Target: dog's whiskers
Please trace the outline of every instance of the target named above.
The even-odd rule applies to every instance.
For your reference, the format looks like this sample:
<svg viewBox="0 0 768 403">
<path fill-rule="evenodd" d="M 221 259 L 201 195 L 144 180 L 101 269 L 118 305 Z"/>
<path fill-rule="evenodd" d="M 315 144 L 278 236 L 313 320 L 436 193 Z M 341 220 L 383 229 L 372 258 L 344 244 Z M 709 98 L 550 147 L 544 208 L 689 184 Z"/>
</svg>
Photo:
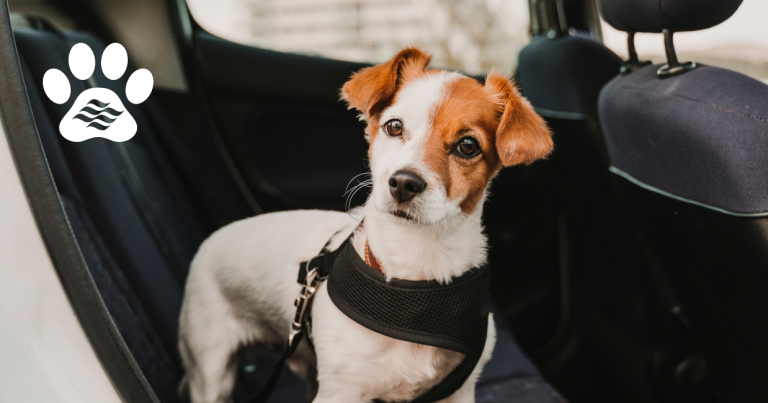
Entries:
<svg viewBox="0 0 768 403">
<path fill-rule="evenodd" d="M 372 180 L 366 180 L 368 181 L 361 182 L 356 185 L 351 189 L 345 192 L 343 196 L 347 197 L 348 196 L 352 194 L 358 190 L 362 187 L 372 185 Z"/>
<path fill-rule="evenodd" d="M 348 183 L 345 189 L 345 191 L 342 197 L 346 197 L 345 204 L 345 211 L 350 212 L 352 200 L 356 192 L 363 187 L 369 186 L 373 183 L 372 179 L 368 179 L 364 181 L 360 182 L 350 189 L 350 186 L 354 180 L 362 176 L 372 176 L 371 172 L 363 172 L 353 177 Z"/>
<path fill-rule="evenodd" d="M 345 188 L 345 193 L 342 195 L 345 196 L 350 191 L 349 188 L 353 181 L 359 177 L 365 175 L 371 176 L 373 174 L 370 172 L 363 172 L 353 177 L 348 183 Z"/>
<path fill-rule="evenodd" d="M 352 201 L 355 195 L 360 189 L 374 185 L 373 184 L 373 179 L 369 179 L 359 183 L 351 189 L 345 192 L 346 200 L 345 205 L 345 209 L 348 213 L 350 210 Z M 367 198 L 366 201 L 367 204 Z"/>
</svg>

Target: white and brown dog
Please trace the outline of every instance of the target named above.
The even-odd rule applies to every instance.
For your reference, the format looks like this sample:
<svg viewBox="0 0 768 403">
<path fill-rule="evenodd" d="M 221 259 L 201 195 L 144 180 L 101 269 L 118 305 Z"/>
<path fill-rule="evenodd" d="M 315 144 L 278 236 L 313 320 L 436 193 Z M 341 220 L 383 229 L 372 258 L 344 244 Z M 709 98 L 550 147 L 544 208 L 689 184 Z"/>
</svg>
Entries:
<svg viewBox="0 0 768 403">
<path fill-rule="evenodd" d="M 351 214 L 327 211 L 300 211 L 266 214 L 236 222 L 214 233 L 201 247 L 191 266 L 180 321 L 180 344 L 192 403 L 229 402 L 235 378 L 235 352 L 242 346 L 256 343 L 279 351 L 284 346 L 295 312 L 293 301 L 302 289 L 296 280 L 300 262 L 310 260 L 334 233 L 338 233 L 329 248 L 333 250 L 354 231 L 353 246 L 365 258 L 366 242 L 389 279 L 421 280 L 432 279 L 445 283 L 486 262 L 487 240 L 480 220 L 489 182 L 503 166 L 529 164 L 548 155 L 554 147 L 549 129 L 507 77 L 490 72 L 484 85 L 459 73 L 426 69 L 432 57 L 415 48 L 406 48 L 386 63 L 359 71 L 343 86 L 342 97 L 366 119 L 373 188 L 368 204 Z M 323 285 L 316 295 L 312 312 L 315 353 L 303 342 L 288 363 L 292 370 L 314 385 L 315 403 L 332 402 L 408 401 L 430 389 L 458 365 L 464 355 L 446 350 L 393 339 L 369 330 L 349 318 L 334 305 Z M 495 326 L 491 319 L 483 355 L 472 375 L 446 402 L 474 402 L 475 382 L 495 346 Z M 364 216 L 365 226 L 358 225 Z"/>
</svg>

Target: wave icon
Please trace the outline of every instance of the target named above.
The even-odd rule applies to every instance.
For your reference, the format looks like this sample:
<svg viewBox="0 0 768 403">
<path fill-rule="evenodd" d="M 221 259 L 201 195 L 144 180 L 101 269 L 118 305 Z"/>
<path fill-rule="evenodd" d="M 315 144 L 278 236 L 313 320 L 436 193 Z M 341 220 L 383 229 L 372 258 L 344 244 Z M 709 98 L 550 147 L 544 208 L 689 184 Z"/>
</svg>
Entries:
<svg viewBox="0 0 768 403">
<path fill-rule="evenodd" d="M 102 102 L 97 99 L 92 99 L 86 103 L 86 105 L 71 119 L 77 119 L 89 123 L 86 127 L 92 127 L 95 129 L 102 131 L 108 129 L 118 118 L 124 111 L 118 111 L 108 107 L 109 102 Z"/>
<path fill-rule="evenodd" d="M 81 142 L 96 137 L 104 138 L 116 142 L 121 142 L 131 139 L 137 132 L 137 126 L 136 122 L 119 97 L 111 90 L 104 88 L 89 88 L 82 92 L 77 98 L 61 121 L 59 127 L 60 132 L 65 139 L 75 142 Z"/>
</svg>

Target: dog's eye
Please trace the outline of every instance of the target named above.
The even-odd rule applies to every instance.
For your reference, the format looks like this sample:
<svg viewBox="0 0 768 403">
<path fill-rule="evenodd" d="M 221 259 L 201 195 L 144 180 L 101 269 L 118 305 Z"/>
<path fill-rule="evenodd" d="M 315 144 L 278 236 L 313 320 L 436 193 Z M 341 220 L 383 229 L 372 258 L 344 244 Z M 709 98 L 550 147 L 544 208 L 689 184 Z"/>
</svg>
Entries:
<svg viewBox="0 0 768 403">
<path fill-rule="evenodd" d="M 393 136 L 398 136 L 402 135 L 403 131 L 403 124 L 401 120 L 397 119 L 392 119 L 387 122 L 384 127 L 388 135 Z"/>
<path fill-rule="evenodd" d="M 456 149 L 460 156 L 467 158 L 476 156 L 480 152 L 480 148 L 478 144 L 477 140 L 471 137 L 465 137 L 458 142 Z"/>
</svg>

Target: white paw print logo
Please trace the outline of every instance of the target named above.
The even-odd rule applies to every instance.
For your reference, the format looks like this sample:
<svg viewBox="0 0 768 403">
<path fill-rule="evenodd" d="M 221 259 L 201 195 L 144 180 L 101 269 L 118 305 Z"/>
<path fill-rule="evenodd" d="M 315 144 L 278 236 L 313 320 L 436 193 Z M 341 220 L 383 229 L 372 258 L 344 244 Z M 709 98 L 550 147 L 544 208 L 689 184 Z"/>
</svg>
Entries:
<svg viewBox="0 0 768 403">
<path fill-rule="evenodd" d="M 124 142 L 133 137 L 137 131 L 136 121 L 125 108 L 117 94 L 107 88 L 89 88 L 81 93 L 60 123 L 59 130 L 64 138 L 73 142 L 80 142 L 96 137 L 102 137 L 117 142 Z M 82 42 L 72 46 L 69 55 L 69 66 L 72 73 L 78 80 L 88 80 L 95 70 L 95 56 L 90 47 Z M 117 80 L 126 72 L 128 57 L 125 48 L 117 42 L 106 47 L 101 57 L 101 67 L 104 74 L 109 80 Z M 69 81 L 64 73 L 56 69 L 49 69 L 43 77 L 43 87 L 46 94 L 53 103 L 62 104 L 69 100 L 71 92 Z M 125 95 L 132 104 L 140 104 L 147 99 L 153 89 L 153 76 L 147 69 L 139 69 L 130 76 L 126 85 Z"/>
</svg>

